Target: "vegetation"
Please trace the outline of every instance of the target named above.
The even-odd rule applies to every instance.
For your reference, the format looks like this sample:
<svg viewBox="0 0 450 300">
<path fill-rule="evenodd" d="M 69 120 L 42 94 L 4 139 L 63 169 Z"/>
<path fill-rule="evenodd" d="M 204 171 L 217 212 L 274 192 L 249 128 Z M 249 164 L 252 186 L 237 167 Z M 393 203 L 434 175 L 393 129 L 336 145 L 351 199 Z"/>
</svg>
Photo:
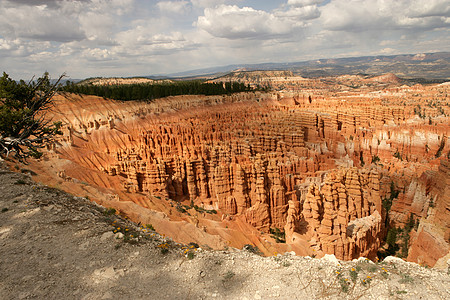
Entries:
<svg viewBox="0 0 450 300">
<path fill-rule="evenodd" d="M 399 255 L 400 257 L 405 258 L 408 256 L 410 233 L 413 228 L 417 228 L 418 224 L 416 227 L 416 222 L 412 214 L 411 213 L 406 224 L 401 232 L 401 247 Z M 418 223 L 420 221 L 417 221 L 417 225 Z"/>
<path fill-rule="evenodd" d="M 180 203 L 177 203 L 176 206 L 177 211 L 181 213 L 187 213 L 186 207 L 188 210 L 189 208 L 189 206 L 187 206 L 183 207 Z"/>
<path fill-rule="evenodd" d="M 402 160 L 402 155 L 397 151 L 396 151 L 393 156 L 398 159 L 402 161 L 403 159 Z"/>
<path fill-rule="evenodd" d="M 386 215 L 388 216 L 390 210 L 394 199 L 398 198 L 400 191 L 396 189 L 395 185 L 393 181 L 391 181 L 390 186 L 390 194 L 389 198 L 386 198 L 382 200 L 382 205 L 383 207 L 386 211 Z M 386 218 L 386 225 L 388 225 L 388 218 Z"/>
<path fill-rule="evenodd" d="M 446 138 L 447 137 L 443 136 L 441 137 L 441 141 L 438 149 L 436 154 L 435 155 L 436 158 L 439 158 L 442 154 L 442 152 L 445 146 L 445 142 Z"/>
<path fill-rule="evenodd" d="M 422 115 L 422 109 L 420 105 L 416 105 L 418 106 L 414 108 L 414 114 L 418 115 L 419 117 L 424 119 L 427 116 L 423 113 Z"/>
<path fill-rule="evenodd" d="M 276 254 L 273 257 L 275 261 L 279 263 L 280 265 L 284 267 L 288 267 L 291 266 L 291 262 L 287 260 L 286 256 L 282 255 L 278 255 L 275 251 Z"/>
<path fill-rule="evenodd" d="M 169 249 L 170 247 L 169 243 L 163 243 L 161 244 L 160 244 L 156 247 L 160 248 L 161 254 L 163 254 L 164 255 L 169 253 Z"/>
<path fill-rule="evenodd" d="M 231 279 L 235 276 L 235 273 L 232 271 L 230 270 L 226 272 L 223 277 L 223 283 Z"/>
<path fill-rule="evenodd" d="M 213 209 L 214 210 L 208 210 L 203 208 L 196 205 L 190 207 L 193 207 L 197 212 L 201 213 L 216 214 L 217 214 L 217 211 Z"/>
<path fill-rule="evenodd" d="M 401 279 L 398 281 L 401 283 L 411 283 L 415 280 L 408 274 L 407 274 L 400 272 Z"/>
<path fill-rule="evenodd" d="M 388 249 L 389 252 L 392 252 L 393 255 L 397 249 L 398 251 L 398 248 L 396 244 L 397 239 L 397 235 L 398 229 L 395 227 L 391 228 L 390 228 L 387 234 L 386 240 L 386 244 L 387 242 L 389 248 Z M 389 251 L 390 250 L 392 251 Z"/>
<path fill-rule="evenodd" d="M 76 84 L 67 82 L 63 90 L 68 92 L 98 96 L 111 99 L 127 101 L 128 100 L 151 100 L 170 96 L 183 95 L 221 95 L 248 91 L 252 90 L 250 86 L 242 83 L 233 82 L 219 83 L 207 83 L 197 80 L 193 81 L 186 81 L 152 84 L 140 84 L 118 85 L 104 85 L 82 84 Z"/>
<path fill-rule="evenodd" d="M 356 283 L 357 278 L 358 276 L 358 272 L 354 269 L 356 268 L 352 268 L 350 272 L 350 276 L 352 281 L 354 282 L 352 283 Z"/>
<path fill-rule="evenodd" d="M 4 156 L 8 156 L 11 152 L 15 153 L 15 157 L 22 161 L 28 157 L 32 157 L 39 158 L 42 154 L 38 149 L 44 147 L 48 142 L 52 140 L 55 134 L 62 134 L 60 130 L 61 122 L 52 123 L 46 118 L 45 113 L 50 107 L 52 102 L 52 98 L 58 90 L 59 82 L 64 75 L 63 75 L 53 84 L 50 83 L 50 78 L 48 73 L 44 73 L 42 77 L 27 83 L 21 79 L 19 82 L 14 81 L 5 72 L 0 79 L 0 155 Z"/>
<path fill-rule="evenodd" d="M 380 161 L 380 158 L 376 155 L 375 154 L 372 158 L 372 162 L 371 163 L 375 164 Z"/>
<path fill-rule="evenodd" d="M 403 228 L 396 228 L 398 227 L 389 228 L 386 238 L 386 243 L 388 246 L 387 250 L 378 253 L 378 256 L 382 258 L 389 256 L 398 256 L 404 258 L 408 256 L 409 244 L 409 237 L 410 233 L 413 228 L 417 230 L 419 224 L 419 220 L 416 220 L 411 213 L 407 222 Z"/>
<path fill-rule="evenodd" d="M 389 222 L 389 213 L 394 199 L 398 198 L 400 191 L 396 189 L 395 185 L 393 181 L 391 181 L 390 188 L 390 194 L 389 198 L 383 199 L 382 204 L 383 207 L 386 211 L 386 218 L 385 225 L 388 230 L 385 241 L 388 247 L 386 250 L 378 252 L 378 257 L 382 259 L 388 256 L 394 256 L 405 257 L 408 255 L 409 243 L 409 234 L 413 228 L 417 229 L 419 224 L 419 220 L 415 220 L 414 216 L 411 213 L 406 224 L 403 228 L 397 227 L 390 227 Z"/>
<path fill-rule="evenodd" d="M 108 216 L 113 215 L 116 213 L 116 209 L 112 208 L 106 208 L 103 213 Z"/>
<path fill-rule="evenodd" d="M 262 253 L 259 249 L 259 248 L 250 244 L 247 244 L 243 246 L 243 250 L 245 250 L 252 253 L 259 255 L 262 255 Z"/>
<path fill-rule="evenodd" d="M 195 257 L 195 253 L 191 251 L 190 250 L 187 254 L 187 258 L 190 260 L 191 260 Z"/>
<path fill-rule="evenodd" d="M 281 230 L 278 228 L 270 228 L 271 237 L 275 239 L 277 243 L 284 243 L 286 242 L 285 237 L 285 232 Z"/>
<path fill-rule="evenodd" d="M 146 229 L 153 231 L 155 231 L 155 229 L 153 225 L 151 224 L 146 224 L 145 228 L 146 226 Z"/>
<path fill-rule="evenodd" d="M 433 199 L 432 198 L 429 202 L 429 207 L 434 208 L 435 206 Z"/>
</svg>

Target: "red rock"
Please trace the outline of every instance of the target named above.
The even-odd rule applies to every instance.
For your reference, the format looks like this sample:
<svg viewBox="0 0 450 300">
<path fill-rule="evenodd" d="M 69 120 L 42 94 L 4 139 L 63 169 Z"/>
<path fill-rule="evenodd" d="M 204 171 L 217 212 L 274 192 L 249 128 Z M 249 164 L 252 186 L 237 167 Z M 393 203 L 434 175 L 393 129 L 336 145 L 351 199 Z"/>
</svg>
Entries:
<svg viewBox="0 0 450 300">
<path fill-rule="evenodd" d="M 111 101 L 96 97 L 70 95 L 70 99 L 56 98 L 54 120 L 64 120 L 64 136 L 51 146 L 43 164 L 56 165 L 61 163 L 58 157 L 71 162 L 64 170 L 67 185 L 83 180 L 91 188 L 112 189 L 122 202 L 133 202 L 138 206 L 162 211 L 172 219 L 195 223 L 188 215 L 181 214 L 171 205 L 181 202 L 219 211 L 215 224 L 201 214 L 197 218 L 198 228 L 208 225 L 207 231 L 218 235 L 237 246 L 250 240 L 264 245 L 265 249 L 274 249 L 280 246 L 264 244 L 256 236 L 274 227 L 286 230 L 287 247 L 294 247 L 298 240 L 311 241 L 310 246 L 344 259 L 352 259 L 360 255 L 373 256 L 386 232 L 383 226 L 386 216 L 381 200 L 389 195 L 390 181 L 394 182 L 400 193 L 391 208 L 390 219 L 393 225 L 403 225 L 411 214 L 444 230 L 440 233 L 433 229 L 432 237 L 440 236 L 448 242 L 448 211 L 447 170 L 446 155 L 450 151 L 448 117 L 450 110 L 448 103 L 449 85 L 437 85 L 406 87 L 397 84 L 379 85 L 360 76 L 345 76 L 313 80 L 296 77 L 290 73 L 275 72 L 271 73 L 257 72 L 244 78 L 248 81 L 254 76 L 280 90 L 272 93 L 253 93 L 217 96 L 182 96 L 156 100 L 152 103 Z M 246 232 L 230 234 L 227 226 L 234 222 Z M 46 177 L 51 178 L 62 171 L 48 168 Z M 422 238 L 412 238 L 414 247 L 420 248 Z M 83 186 L 75 189 L 85 193 Z M 432 199 L 435 207 L 429 208 Z M 223 213 L 226 221 L 220 222 Z M 205 236 L 203 231 L 195 236 Z M 370 163 L 377 157 L 379 162 Z M 140 215 L 133 210 L 134 217 Z"/>
</svg>

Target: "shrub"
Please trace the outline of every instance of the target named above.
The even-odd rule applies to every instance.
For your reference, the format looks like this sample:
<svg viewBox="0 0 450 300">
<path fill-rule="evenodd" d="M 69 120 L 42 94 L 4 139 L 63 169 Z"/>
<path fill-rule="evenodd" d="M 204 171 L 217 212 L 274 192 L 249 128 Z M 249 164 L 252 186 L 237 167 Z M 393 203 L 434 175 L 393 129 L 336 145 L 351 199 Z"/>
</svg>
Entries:
<svg viewBox="0 0 450 300">
<path fill-rule="evenodd" d="M 177 204 L 176 208 L 178 212 L 182 213 L 186 213 L 187 212 L 185 208 L 178 203 Z"/>
<path fill-rule="evenodd" d="M 191 248 L 199 248 L 199 245 L 198 244 L 194 242 L 191 242 L 187 245 Z"/>
<path fill-rule="evenodd" d="M 439 158 L 442 154 L 442 152 L 445 146 L 445 140 L 446 140 L 444 136 L 442 137 L 441 138 L 441 142 L 437 151 L 435 155 L 436 158 Z"/>
<path fill-rule="evenodd" d="M 353 282 L 355 283 L 357 279 L 358 275 L 358 271 L 354 268 L 352 268 L 350 272 L 350 276 Z"/>
<path fill-rule="evenodd" d="M 372 158 L 372 163 L 376 164 L 376 163 L 380 161 L 380 158 L 376 155 L 375 154 Z"/>
<path fill-rule="evenodd" d="M 270 228 L 270 233 L 272 234 L 272 238 L 274 238 L 275 239 L 277 243 L 285 243 L 285 232 L 281 230 L 278 228 Z"/>
<path fill-rule="evenodd" d="M 223 281 L 225 281 L 229 280 L 235 276 L 235 273 L 233 271 L 229 270 L 230 271 L 227 271 L 224 275 Z"/>
<path fill-rule="evenodd" d="M 367 276 L 366 278 L 361 281 L 361 284 L 365 285 L 369 285 L 370 284 L 372 280 L 371 276 Z"/>
<path fill-rule="evenodd" d="M 349 280 L 343 277 L 340 277 L 339 279 L 339 283 L 341 287 L 341 290 L 345 293 L 346 293 L 350 290 L 349 289 L 350 282 L 348 281 Z"/>
<path fill-rule="evenodd" d="M 389 230 L 387 234 L 386 241 L 387 245 L 388 243 L 389 248 L 394 248 L 396 244 L 397 238 L 397 229 L 395 227 L 390 229 Z"/>
<path fill-rule="evenodd" d="M 243 250 L 245 250 L 255 254 L 261 254 L 261 251 L 258 249 L 259 248 L 250 244 L 247 244 L 243 246 Z"/>
<path fill-rule="evenodd" d="M 116 209 L 112 208 L 106 208 L 103 213 L 106 215 L 114 215 L 116 213 Z"/>
<path fill-rule="evenodd" d="M 24 174 L 29 174 L 33 176 L 36 176 L 37 174 L 37 173 L 31 170 L 27 169 L 21 169 L 20 172 Z"/>
<path fill-rule="evenodd" d="M 408 274 L 402 273 L 400 273 L 401 278 L 402 277 L 399 281 L 401 283 L 412 283 L 414 281 L 412 277 Z"/>
<path fill-rule="evenodd" d="M 362 152 L 360 154 L 360 164 L 362 168 L 365 164 Z"/>
<path fill-rule="evenodd" d="M 170 245 L 168 243 L 164 243 L 159 245 L 156 247 L 160 248 L 161 254 L 165 255 L 166 254 L 170 251 L 169 250 Z"/>
</svg>

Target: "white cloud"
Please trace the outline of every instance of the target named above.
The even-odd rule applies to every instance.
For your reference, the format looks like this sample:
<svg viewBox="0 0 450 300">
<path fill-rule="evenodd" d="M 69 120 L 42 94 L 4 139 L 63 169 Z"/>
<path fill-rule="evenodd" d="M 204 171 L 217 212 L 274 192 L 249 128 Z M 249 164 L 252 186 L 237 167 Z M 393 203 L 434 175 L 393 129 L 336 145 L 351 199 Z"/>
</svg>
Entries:
<svg viewBox="0 0 450 300">
<path fill-rule="evenodd" d="M 338 30 L 358 32 L 370 30 L 376 31 L 385 30 L 431 30 L 437 28 L 448 27 L 450 24 L 446 22 L 445 17 L 450 17 L 450 7 L 447 0 L 417 0 L 413 1 L 403 0 L 392 1 L 378 0 L 335 0 L 322 8 L 322 14 L 324 27 L 330 30 Z"/>
<path fill-rule="evenodd" d="M 118 21 L 111 15 L 90 11 L 79 16 L 79 23 L 85 34 L 87 39 L 91 41 L 97 41 L 100 43 L 105 43 L 107 44 L 112 42 L 111 40 L 114 34 L 117 29 L 116 25 Z"/>
<path fill-rule="evenodd" d="M 388 55 L 390 54 L 394 54 L 398 52 L 396 49 L 390 48 L 384 48 L 380 50 L 379 53 L 382 54 Z"/>
<path fill-rule="evenodd" d="M 167 33 L 162 32 L 150 24 L 141 24 L 129 30 L 118 33 L 115 38 L 118 44 L 118 45 L 112 48 L 117 55 L 134 56 L 168 55 L 174 52 L 179 51 L 192 49 L 196 45 L 192 40 L 187 40 L 181 32 L 175 31 Z"/>
<path fill-rule="evenodd" d="M 0 1 L 0 31 L 3 36 L 10 39 L 23 38 L 28 38 L 32 39 L 62 42 L 66 42 L 72 40 L 80 40 L 85 37 L 77 22 L 76 18 L 70 16 L 55 14 L 53 10 L 46 9 L 46 6 L 26 6 L 18 7 L 6 5 Z"/>
<path fill-rule="evenodd" d="M 240 2 L 240 0 L 191 0 L 192 5 L 196 6 L 197 7 L 204 8 L 211 7 L 215 7 L 222 4 L 231 4 Z"/>
<path fill-rule="evenodd" d="M 25 74 L 25 79 L 47 70 L 54 74 L 65 72 L 75 77 L 144 75 L 182 71 L 188 69 L 239 63 L 277 62 L 360 55 L 450 50 L 450 7 L 447 0 L 331 0 L 286 0 L 268 1 L 246 0 L 12 0 L 0 0 L 0 64 L 4 70 L 12 74 Z"/>
<path fill-rule="evenodd" d="M 292 6 L 299 7 L 309 6 L 321 4 L 325 0 L 288 0 L 287 4 Z"/>
<path fill-rule="evenodd" d="M 309 6 L 296 7 L 292 7 L 288 10 L 282 11 L 277 11 L 275 16 L 282 17 L 294 18 L 297 20 L 309 20 L 318 18 L 321 15 L 319 10 L 317 6 L 313 5 L 309 5 Z"/>
<path fill-rule="evenodd" d="M 92 48 L 94 49 L 86 49 L 82 52 L 82 56 L 89 61 L 101 61 L 110 60 L 114 59 L 114 55 L 110 50 L 106 49 L 96 48 Z"/>
<path fill-rule="evenodd" d="M 121 16 L 131 11 L 135 4 L 135 0 L 90 0 L 90 3 L 88 4 L 88 8 L 93 11 Z"/>
<path fill-rule="evenodd" d="M 187 1 L 162 1 L 157 3 L 157 7 L 158 7 L 160 11 L 165 12 L 177 14 L 183 14 L 187 12 L 189 2 Z"/>
<path fill-rule="evenodd" d="M 260 10 L 256 10 L 250 7 L 239 8 L 238 6 L 221 5 L 215 8 L 205 8 L 204 15 L 199 17 L 196 23 L 197 27 L 206 31 L 216 37 L 231 39 L 254 38 L 260 38 L 264 39 L 280 35 L 284 35 L 290 33 L 303 25 L 301 21 L 290 18 L 284 18 L 275 14 Z"/>
<path fill-rule="evenodd" d="M 448 1 L 436 0 L 430 0 L 426 1 L 416 1 L 409 6 L 409 11 L 408 15 L 411 17 L 424 17 L 437 16 L 450 17 L 450 5 Z"/>
<path fill-rule="evenodd" d="M 10 50 L 17 49 L 18 45 L 19 45 L 19 41 L 17 40 L 9 40 L 1 39 L 0 37 L 0 51 L 3 50 Z"/>
</svg>

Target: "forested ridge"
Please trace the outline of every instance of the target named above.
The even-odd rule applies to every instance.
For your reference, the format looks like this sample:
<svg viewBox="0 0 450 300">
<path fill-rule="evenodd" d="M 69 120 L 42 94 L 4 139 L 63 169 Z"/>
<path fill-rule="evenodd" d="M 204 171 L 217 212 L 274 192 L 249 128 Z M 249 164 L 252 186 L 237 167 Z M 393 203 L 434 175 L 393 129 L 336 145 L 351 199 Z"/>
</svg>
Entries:
<svg viewBox="0 0 450 300">
<path fill-rule="evenodd" d="M 63 91 L 81 94 L 94 95 L 106 98 L 118 100 L 151 100 L 168 96 L 185 95 L 218 95 L 236 93 L 254 90 L 249 86 L 242 83 L 233 82 L 219 83 L 207 83 L 200 81 L 182 81 L 180 82 L 163 83 L 153 84 L 147 84 L 143 83 L 139 84 L 113 85 L 75 84 L 69 81 L 62 89 Z"/>
</svg>

